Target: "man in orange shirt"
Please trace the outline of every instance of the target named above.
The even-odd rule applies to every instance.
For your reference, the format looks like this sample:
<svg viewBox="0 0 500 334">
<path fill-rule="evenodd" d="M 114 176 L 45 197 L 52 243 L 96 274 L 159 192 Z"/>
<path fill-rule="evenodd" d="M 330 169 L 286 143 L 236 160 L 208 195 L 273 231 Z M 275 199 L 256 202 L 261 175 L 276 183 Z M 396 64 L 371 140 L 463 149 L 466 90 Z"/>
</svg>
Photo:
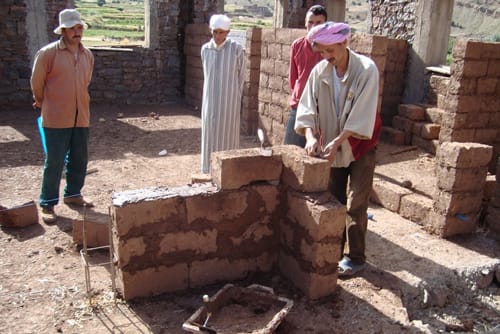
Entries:
<svg viewBox="0 0 500 334">
<path fill-rule="evenodd" d="M 84 206 L 93 206 L 90 202 L 84 200 L 81 194 L 85 179 L 88 159 L 88 140 L 90 117 L 90 97 L 87 89 L 91 80 L 94 63 L 94 58 L 90 50 L 83 46 L 81 41 L 85 24 L 81 19 L 80 15 L 75 9 L 65 9 L 59 13 L 59 25 L 53 32 L 62 36 L 58 41 L 51 43 L 40 49 L 36 55 L 32 71 L 31 84 L 34 100 L 33 106 L 41 109 L 42 123 L 47 149 L 44 167 L 42 186 L 39 203 L 42 210 L 42 220 L 47 223 L 53 223 L 57 218 L 53 208 L 59 202 L 59 188 L 62 171 L 66 163 L 66 186 L 64 190 L 64 203 L 69 205 Z"/>
<path fill-rule="evenodd" d="M 294 129 L 297 109 L 298 104 L 310 73 L 312 69 L 317 63 L 323 59 L 319 53 L 314 51 L 305 36 L 295 40 L 291 46 L 289 72 L 289 83 L 292 94 L 290 98 L 290 113 L 287 121 L 284 144 L 293 144 L 301 147 L 305 146 L 306 141 L 304 137 L 297 134 Z M 326 8 L 320 5 L 314 5 L 308 9 L 305 19 L 305 27 L 307 33 L 313 27 L 323 23 L 327 20 L 327 13 Z"/>
</svg>

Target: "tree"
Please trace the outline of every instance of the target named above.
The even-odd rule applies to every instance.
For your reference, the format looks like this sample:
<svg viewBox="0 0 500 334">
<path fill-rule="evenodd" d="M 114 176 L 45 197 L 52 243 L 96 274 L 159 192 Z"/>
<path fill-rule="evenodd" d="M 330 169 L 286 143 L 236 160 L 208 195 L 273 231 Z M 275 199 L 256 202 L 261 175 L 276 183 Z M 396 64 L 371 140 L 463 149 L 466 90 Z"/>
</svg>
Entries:
<svg viewBox="0 0 500 334">
<path fill-rule="evenodd" d="M 106 0 L 97 0 L 97 5 L 101 7 L 106 4 Z"/>
</svg>

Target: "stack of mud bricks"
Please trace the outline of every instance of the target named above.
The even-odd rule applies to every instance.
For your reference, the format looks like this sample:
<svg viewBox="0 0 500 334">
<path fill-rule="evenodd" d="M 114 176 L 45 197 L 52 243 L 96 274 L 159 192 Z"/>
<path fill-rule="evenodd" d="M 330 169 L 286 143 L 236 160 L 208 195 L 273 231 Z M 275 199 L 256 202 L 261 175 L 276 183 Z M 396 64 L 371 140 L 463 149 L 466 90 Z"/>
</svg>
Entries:
<svg viewBox="0 0 500 334">
<path fill-rule="evenodd" d="M 497 158 L 496 170 L 495 181 L 492 188 L 491 195 L 487 208 L 486 223 L 489 229 L 494 233 L 500 237 L 500 157 Z"/>
<path fill-rule="evenodd" d="M 437 186 L 437 191 L 434 197 L 433 211 L 428 216 L 428 228 L 433 232 L 445 237 L 461 234 L 469 234 L 474 232 L 478 222 L 483 201 L 483 194 L 489 165 L 493 152 L 492 147 L 487 145 L 471 143 L 446 142 L 441 144 L 436 156 L 437 164 L 436 168 Z"/>
<path fill-rule="evenodd" d="M 383 135 L 383 140 L 398 145 L 414 145 L 419 147 L 430 153 L 435 154 L 439 141 L 440 124 L 443 110 L 437 108 L 433 108 L 419 105 L 407 104 L 401 104 L 398 108 L 398 114 L 393 117 L 392 122 L 392 128 L 384 128 Z"/>
<path fill-rule="evenodd" d="M 345 222 L 345 207 L 329 196 L 327 189 L 329 174 L 329 163 L 323 160 L 304 156 L 303 150 L 294 146 L 274 146 L 272 156 L 264 156 L 260 148 L 220 152 L 212 154 L 212 167 L 211 174 L 213 182 L 195 184 L 174 188 L 155 188 L 121 192 L 113 194 L 112 217 L 113 247 L 115 251 L 118 285 L 125 299 L 153 295 L 242 279 L 252 272 L 268 272 L 278 269 L 311 299 L 322 297 L 333 293 L 337 282 L 337 265 L 340 255 L 340 245 Z"/>
</svg>

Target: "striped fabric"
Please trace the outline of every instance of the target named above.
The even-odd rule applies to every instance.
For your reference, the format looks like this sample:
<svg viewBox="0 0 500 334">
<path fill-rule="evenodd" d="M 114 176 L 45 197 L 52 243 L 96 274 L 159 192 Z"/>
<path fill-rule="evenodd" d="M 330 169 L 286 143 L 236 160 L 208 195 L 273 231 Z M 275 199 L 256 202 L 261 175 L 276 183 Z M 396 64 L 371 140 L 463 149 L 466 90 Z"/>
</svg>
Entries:
<svg viewBox="0 0 500 334">
<path fill-rule="evenodd" d="M 221 46 L 217 48 L 213 40 L 203 45 L 201 52 L 201 57 L 203 65 L 204 77 L 202 113 L 201 164 L 203 173 L 210 173 L 210 156 L 212 152 L 239 148 L 240 119 L 245 63 L 244 51 L 241 45 L 229 39 Z"/>
</svg>

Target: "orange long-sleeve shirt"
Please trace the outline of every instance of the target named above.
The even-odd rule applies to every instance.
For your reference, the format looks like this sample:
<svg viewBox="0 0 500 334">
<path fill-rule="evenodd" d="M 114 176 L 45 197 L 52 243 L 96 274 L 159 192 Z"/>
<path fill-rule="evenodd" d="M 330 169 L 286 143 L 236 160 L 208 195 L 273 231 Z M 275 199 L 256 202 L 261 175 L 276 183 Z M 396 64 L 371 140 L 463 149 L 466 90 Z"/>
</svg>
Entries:
<svg viewBox="0 0 500 334">
<path fill-rule="evenodd" d="M 43 127 L 54 128 L 89 127 L 90 121 L 90 99 L 88 88 L 91 80 L 94 62 L 93 53 L 81 44 L 76 55 L 70 52 L 62 39 L 44 46 L 36 55 L 31 76 L 31 85 L 34 99 L 41 104 Z"/>
</svg>

